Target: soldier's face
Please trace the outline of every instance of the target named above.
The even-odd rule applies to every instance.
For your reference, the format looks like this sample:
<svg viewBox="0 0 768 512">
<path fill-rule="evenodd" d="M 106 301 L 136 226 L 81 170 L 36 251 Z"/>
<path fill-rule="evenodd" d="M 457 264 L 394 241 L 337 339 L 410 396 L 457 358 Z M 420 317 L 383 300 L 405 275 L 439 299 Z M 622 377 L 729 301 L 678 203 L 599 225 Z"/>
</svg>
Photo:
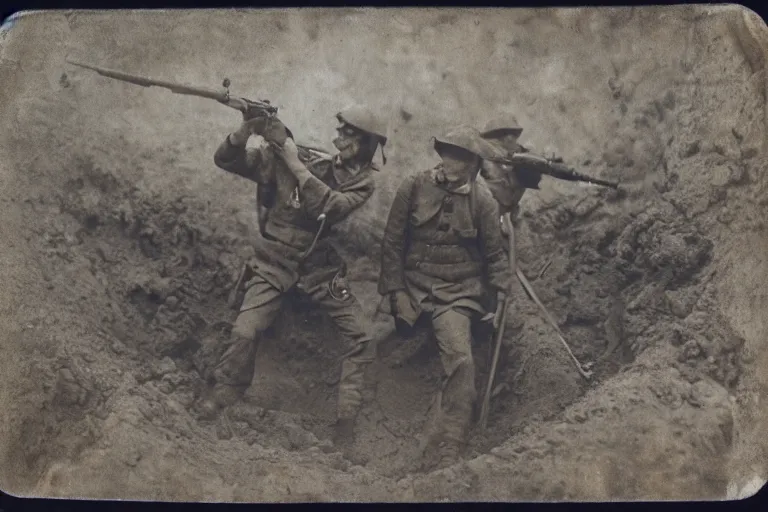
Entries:
<svg viewBox="0 0 768 512">
<path fill-rule="evenodd" d="M 498 143 L 508 151 L 515 151 L 517 148 L 519 135 L 515 133 L 506 133 L 497 139 Z"/>
<path fill-rule="evenodd" d="M 460 154 L 446 151 L 439 154 L 442 161 L 442 170 L 444 178 L 449 184 L 456 185 L 460 185 L 466 183 L 470 178 L 479 165 L 479 160 L 476 156 L 467 154 Z"/>
<path fill-rule="evenodd" d="M 360 153 L 362 146 L 363 134 L 357 130 L 349 126 L 345 125 L 337 128 L 337 136 L 333 142 L 334 146 L 339 150 L 341 159 L 344 160 L 350 160 L 354 158 Z"/>
</svg>

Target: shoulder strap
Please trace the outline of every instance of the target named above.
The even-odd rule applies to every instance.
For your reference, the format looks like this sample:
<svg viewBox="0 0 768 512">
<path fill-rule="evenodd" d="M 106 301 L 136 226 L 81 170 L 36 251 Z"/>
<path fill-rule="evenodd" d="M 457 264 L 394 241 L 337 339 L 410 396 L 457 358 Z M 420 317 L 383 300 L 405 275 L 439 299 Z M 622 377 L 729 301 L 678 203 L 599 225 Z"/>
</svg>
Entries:
<svg viewBox="0 0 768 512">
<path fill-rule="evenodd" d="M 407 214 L 406 227 L 404 237 L 405 252 L 407 252 L 410 245 L 411 223 L 410 221 L 413 208 L 413 203 L 415 194 L 418 187 L 422 185 L 422 180 L 425 178 L 421 175 L 415 175 L 412 180 L 408 198 Z"/>
<path fill-rule="evenodd" d="M 416 189 L 421 185 L 421 181 L 423 180 L 423 176 L 418 175 L 413 177 L 409 196 L 409 208 L 411 207 L 415 193 Z"/>
<path fill-rule="evenodd" d="M 472 180 L 471 185 L 469 201 L 470 201 L 470 208 L 474 227 L 479 233 L 480 227 L 479 217 L 477 209 L 477 184 L 476 180 Z"/>
<path fill-rule="evenodd" d="M 410 231 L 410 218 L 413 208 L 414 197 L 416 193 L 417 188 L 422 185 L 423 176 L 418 175 L 413 178 L 410 189 L 409 194 L 407 213 L 408 215 L 408 220 L 406 224 Z"/>
<path fill-rule="evenodd" d="M 475 228 L 477 235 L 477 243 L 479 243 L 481 232 L 481 228 L 480 215 L 478 209 L 478 204 L 477 189 L 478 185 L 476 180 L 473 180 L 472 183 L 469 196 L 470 207 L 473 223 L 473 227 Z M 487 268 L 487 262 L 484 256 L 483 248 L 476 244 L 475 249 L 480 258 L 480 260 L 483 264 L 484 268 Z"/>
</svg>

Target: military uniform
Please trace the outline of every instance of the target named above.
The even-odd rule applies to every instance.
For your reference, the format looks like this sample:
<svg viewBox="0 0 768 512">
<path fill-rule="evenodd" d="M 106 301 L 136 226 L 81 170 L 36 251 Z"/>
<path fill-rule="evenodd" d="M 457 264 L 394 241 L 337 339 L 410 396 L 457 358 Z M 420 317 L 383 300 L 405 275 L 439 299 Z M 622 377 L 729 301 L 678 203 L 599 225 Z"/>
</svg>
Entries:
<svg viewBox="0 0 768 512">
<path fill-rule="evenodd" d="M 391 305 L 396 321 L 411 326 L 424 314 L 429 315 L 437 340 L 445 373 L 440 410 L 443 439 L 456 447 L 466 442 L 476 396 L 474 366 L 471 349 L 471 327 L 473 318 L 488 312 L 484 299 L 489 290 L 507 292 L 509 279 L 508 263 L 498 222 L 499 210 L 488 188 L 476 180 L 456 190 L 447 190 L 440 182 L 440 169 L 436 168 L 421 172 L 404 180 L 398 190 L 389 214 L 382 245 L 382 271 L 378 287 L 379 294 L 392 296 L 393 292 L 406 291 L 409 301 Z M 469 134 L 480 140 L 479 133 L 470 129 Z M 454 140 L 450 133 L 445 139 Z M 481 144 L 486 151 L 492 151 Z"/>
<path fill-rule="evenodd" d="M 527 188 L 538 189 L 541 178 L 540 174 L 527 172 L 523 169 L 518 169 L 512 166 L 485 161 L 480 173 L 488 186 L 494 198 L 499 205 L 501 214 L 512 213 L 514 218 L 517 214 L 520 202 Z M 494 142 L 496 138 L 510 132 L 519 138 L 523 130 L 513 115 L 502 115 L 487 122 L 481 134 L 485 139 Z M 509 157 L 511 153 L 527 152 L 526 148 L 517 143 L 511 148 L 503 148 L 497 144 Z"/>
<path fill-rule="evenodd" d="M 339 419 L 354 418 L 362 402 L 363 369 L 375 358 L 375 348 L 364 322 L 365 316 L 358 301 L 343 285 L 345 263 L 329 241 L 330 226 L 344 219 L 371 197 L 374 191 L 373 173 L 378 169 L 372 162 L 356 170 L 346 166 L 338 157 L 317 159 L 306 163 L 311 175 L 301 185 L 270 145 L 252 149 L 233 145 L 228 138 L 217 149 L 214 158 L 215 164 L 220 168 L 255 182 L 271 191 L 267 218 L 263 220 L 262 236 L 254 246 L 256 254 L 250 263 L 251 276 L 245 285 L 244 298 L 227 347 L 213 371 L 214 394 L 219 396 L 220 405 L 226 405 L 245 391 L 253 378 L 257 337 L 270 326 L 281 309 L 287 292 L 296 291 L 304 295 L 331 317 L 350 349 L 342 363 L 337 415 Z M 320 227 L 318 216 L 326 215 L 326 227 L 319 236 L 313 251 L 304 258 Z"/>
</svg>

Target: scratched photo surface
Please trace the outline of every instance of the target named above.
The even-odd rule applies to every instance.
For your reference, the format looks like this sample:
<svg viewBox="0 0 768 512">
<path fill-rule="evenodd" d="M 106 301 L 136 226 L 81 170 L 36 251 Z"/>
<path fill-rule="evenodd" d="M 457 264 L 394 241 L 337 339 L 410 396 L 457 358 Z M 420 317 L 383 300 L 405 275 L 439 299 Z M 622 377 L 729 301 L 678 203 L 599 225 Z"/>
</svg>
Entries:
<svg viewBox="0 0 768 512">
<path fill-rule="evenodd" d="M 334 9 L 27 13 L 6 21 L 0 33 L 0 152 L 2 220 L 0 224 L 0 488 L 27 496 L 105 499 L 244 502 L 375 501 L 705 500 L 746 497 L 760 490 L 768 475 L 768 372 L 766 189 L 766 59 L 768 28 L 756 14 L 738 6 L 548 9 Z M 76 63 L 194 87 L 183 94 L 108 77 Z M 514 135 L 506 142 L 493 139 L 492 123 Z"/>
</svg>

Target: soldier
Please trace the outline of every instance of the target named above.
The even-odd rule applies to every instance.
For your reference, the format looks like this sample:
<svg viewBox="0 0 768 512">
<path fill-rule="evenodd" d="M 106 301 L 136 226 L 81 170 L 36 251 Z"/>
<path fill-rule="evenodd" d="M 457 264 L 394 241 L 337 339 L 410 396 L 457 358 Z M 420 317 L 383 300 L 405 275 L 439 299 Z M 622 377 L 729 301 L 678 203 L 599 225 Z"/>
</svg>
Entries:
<svg viewBox="0 0 768 512">
<path fill-rule="evenodd" d="M 526 188 L 538 189 L 541 178 L 540 173 L 527 172 L 523 169 L 517 169 L 484 160 L 483 168 L 480 173 L 498 204 L 501 214 L 510 213 L 513 219 L 519 214 L 519 203 L 523 196 Z M 501 148 L 508 155 L 521 152 L 527 152 L 527 149 L 520 145 L 518 140 L 523 130 L 515 116 L 506 114 L 490 120 L 486 124 L 481 134 L 485 139 Z"/>
<path fill-rule="evenodd" d="M 304 164 L 290 133 L 279 121 L 260 118 L 244 122 L 221 143 L 214 156 L 215 164 L 222 169 L 255 182 L 269 194 L 259 194 L 268 216 L 262 221 L 263 229 L 245 286 L 244 297 L 226 349 L 212 372 L 214 385 L 200 405 L 200 413 L 209 418 L 220 408 L 233 404 L 241 398 L 252 381 L 258 338 L 273 323 L 289 292 L 302 294 L 331 317 L 350 349 L 343 360 L 339 391 L 335 441 L 352 440 L 354 421 L 362 401 L 363 370 L 375 357 L 375 348 L 370 335 L 363 326 L 364 314 L 357 300 L 343 284 L 346 264 L 328 241 L 328 227 L 343 220 L 368 200 L 374 192 L 373 172 L 379 170 L 372 160 L 378 147 L 386 144 L 386 127 L 365 107 L 355 107 L 338 113 L 337 137 L 333 142 L 339 153 L 331 158 L 323 158 Z M 261 135 L 269 143 L 256 148 L 245 149 L 251 134 Z"/>
<path fill-rule="evenodd" d="M 504 156 L 500 151 L 482 138 L 475 128 L 460 126 L 449 131 L 444 137 L 434 138 L 434 148 L 443 162 L 435 168 L 415 174 L 404 180 L 398 190 L 390 211 L 382 244 L 382 267 L 378 290 L 381 295 L 388 297 L 390 310 L 401 333 L 412 328 L 420 318 L 430 318 L 439 349 L 445 374 L 437 421 L 443 430 L 430 437 L 425 449 L 425 465 L 432 465 L 429 455 L 435 455 L 439 465 L 449 464 L 459 455 L 467 441 L 476 396 L 471 327 L 474 319 L 489 321 L 498 317 L 499 310 L 488 309 L 486 298 L 489 292 L 496 292 L 499 307 L 508 288 L 509 270 L 498 221 L 499 209 L 487 187 L 476 180 L 483 158 Z M 436 454 L 428 453 L 437 447 Z"/>
</svg>

